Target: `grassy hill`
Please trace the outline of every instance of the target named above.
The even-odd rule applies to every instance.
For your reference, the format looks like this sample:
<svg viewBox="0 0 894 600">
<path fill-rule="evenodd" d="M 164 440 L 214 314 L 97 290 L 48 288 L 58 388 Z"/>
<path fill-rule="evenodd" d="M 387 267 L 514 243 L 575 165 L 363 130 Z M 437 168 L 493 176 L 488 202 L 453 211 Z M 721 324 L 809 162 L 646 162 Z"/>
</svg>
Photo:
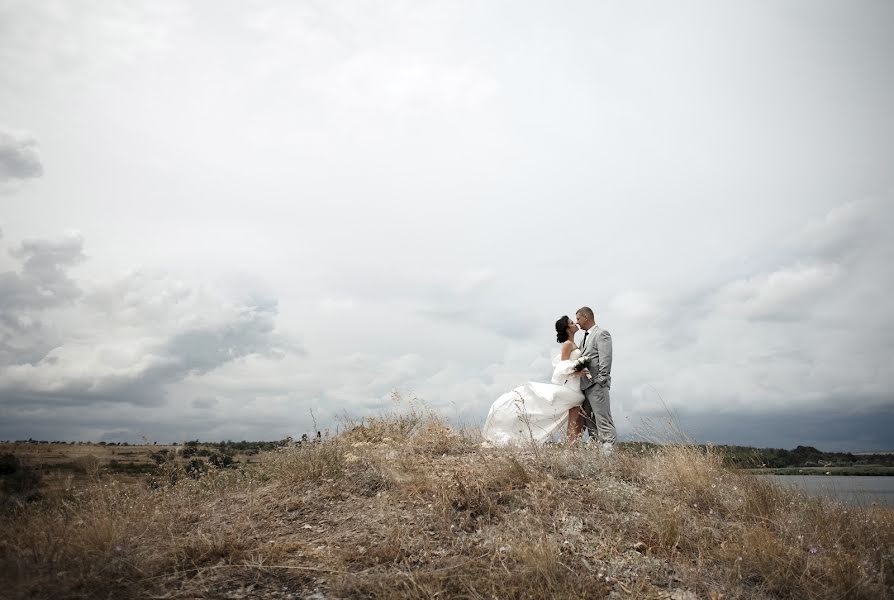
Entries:
<svg viewBox="0 0 894 600">
<path fill-rule="evenodd" d="M 0 524 L 0 588 L 14 598 L 162 597 L 167 598 L 406 598 L 724 598 L 882 598 L 894 596 L 894 510 L 885 507 L 845 508 L 823 499 L 809 499 L 727 466 L 720 450 L 686 445 L 628 446 L 606 460 L 594 449 L 556 446 L 485 450 L 471 434 L 454 431 L 435 416 L 417 412 L 367 421 L 336 438 L 259 453 L 256 462 L 190 471 L 185 461 L 163 460 L 154 474 L 138 483 L 98 469 L 80 483 L 28 503 L 9 485 Z"/>
</svg>

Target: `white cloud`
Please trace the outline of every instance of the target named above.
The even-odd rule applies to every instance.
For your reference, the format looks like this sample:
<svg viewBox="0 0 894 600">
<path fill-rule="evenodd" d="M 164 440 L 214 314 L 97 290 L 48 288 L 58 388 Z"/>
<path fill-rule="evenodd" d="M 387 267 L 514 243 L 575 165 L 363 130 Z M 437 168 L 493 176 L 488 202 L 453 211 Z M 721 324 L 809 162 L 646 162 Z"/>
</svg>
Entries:
<svg viewBox="0 0 894 600">
<path fill-rule="evenodd" d="M 311 84 L 318 92 L 333 101 L 354 109 L 415 110 L 453 111 L 478 108 L 498 91 L 498 83 L 472 66 L 464 65 L 437 64 L 422 60 L 418 57 L 369 53 L 352 56 L 330 73 L 324 73 Z"/>
<path fill-rule="evenodd" d="M 169 47 L 170 31 L 188 23 L 188 15 L 181 7 L 156 5 L 118 5 L 111 7 L 101 2 L 88 2 L 75 6 L 65 2 L 26 3 L 4 11 L 6 15 L 0 28 L 0 35 L 4 40 L 0 54 L 0 65 L 11 88 L 46 85 L 46 75 L 57 76 L 52 85 L 75 80 L 88 81 L 92 77 L 114 74 L 117 69 L 131 67 L 147 53 L 159 52 Z"/>
<path fill-rule="evenodd" d="M 695 300 L 667 301 L 663 311 L 667 316 L 650 335 L 621 309 L 617 313 L 633 331 L 625 356 L 634 362 L 631 391 L 632 401 L 626 408 L 630 414 L 646 414 L 663 411 L 658 394 L 670 405 L 687 414 L 770 414 L 781 411 L 839 410 L 848 414 L 894 406 L 889 391 L 894 382 L 889 360 L 894 347 L 885 332 L 894 320 L 894 311 L 875 304 L 865 306 L 867 291 L 882 299 L 894 295 L 894 280 L 884 275 L 894 242 L 882 232 L 841 247 L 839 253 L 829 253 L 828 246 L 805 244 L 799 253 L 784 254 L 791 262 L 763 272 L 721 283 Z M 825 239 L 842 240 L 855 228 L 872 233 L 871 223 L 885 220 L 891 211 L 884 202 L 863 201 L 833 209 L 825 218 L 807 225 L 800 238 L 818 239 L 816 222 L 823 223 Z M 618 300 L 617 305 L 638 305 Z M 839 218 L 845 213 L 861 217 Z"/>
<path fill-rule="evenodd" d="M 350 311 L 354 309 L 354 301 L 349 298 L 335 298 L 327 297 L 320 300 L 319 305 L 320 309 L 325 312 L 340 313 Z"/>
<path fill-rule="evenodd" d="M 718 291 L 714 300 L 718 309 L 748 319 L 796 319 L 803 318 L 813 302 L 819 303 L 841 279 L 841 268 L 835 264 L 824 265 L 801 265 L 787 266 L 773 272 L 731 282 Z"/>
<path fill-rule="evenodd" d="M 610 302 L 609 307 L 615 315 L 632 320 L 638 320 L 644 322 L 648 322 L 654 320 L 662 315 L 660 307 L 646 294 L 640 291 L 627 291 L 619 294 L 613 297 Z"/>
</svg>

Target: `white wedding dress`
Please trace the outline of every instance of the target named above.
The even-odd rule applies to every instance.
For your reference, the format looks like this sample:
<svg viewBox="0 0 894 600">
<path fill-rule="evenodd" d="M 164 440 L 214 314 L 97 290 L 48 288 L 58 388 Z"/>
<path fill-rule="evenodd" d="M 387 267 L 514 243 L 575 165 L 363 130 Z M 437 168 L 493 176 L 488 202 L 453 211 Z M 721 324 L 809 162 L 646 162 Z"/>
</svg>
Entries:
<svg viewBox="0 0 894 600">
<path fill-rule="evenodd" d="M 574 361 L 581 356 L 581 350 L 575 349 L 571 354 L 569 360 L 561 361 L 558 356 L 553 360 L 554 370 L 550 383 L 529 382 L 500 396 L 492 405 L 482 430 L 485 444 L 496 445 L 542 443 L 547 441 L 567 424 L 569 409 L 583 404 L 584 396 L 580 389 L 580 378 L 574 375 Z"/>
</svg>

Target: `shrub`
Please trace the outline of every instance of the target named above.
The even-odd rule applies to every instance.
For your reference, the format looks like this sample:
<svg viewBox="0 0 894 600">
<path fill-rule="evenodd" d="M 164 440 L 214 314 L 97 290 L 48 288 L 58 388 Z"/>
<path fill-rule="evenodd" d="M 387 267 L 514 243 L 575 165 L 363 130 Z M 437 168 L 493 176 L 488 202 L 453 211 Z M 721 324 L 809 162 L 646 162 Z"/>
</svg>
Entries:
<svg viewBox="0 0 894 600">
<path fill-rule="evenodd" d="M 42 480 L 40 473 L 32 467 L 24 463 L 14 454 L 8 453 L 0 456 L 0 492 L 12 500 L 34 501 L 41 497 L 39 490 Z"/>
<path fill-rule="evenodd" d="M 173 460 L 175 455 L 174 452 L 166 449 L 163 449 L 156 452 L 150 452 L 150 457 L 156 465 L 162 465 L 169 462 Z"/>
<path fill-rule="evenodd" d="M 232 456 L 226 454 L 216 453 L 211 453 L 208 458 L 208 464 L 215 467 L 220 468 L 224 468 L 232 466 L 234 463 Z"/>
<path fill-rule="evenodd" d="M 208 466 L 205 462 L 198 458 L 193 458 L 184 468 L 186 475 L 191 478 L 197 479 L 208 472 Z"/>
</svg>

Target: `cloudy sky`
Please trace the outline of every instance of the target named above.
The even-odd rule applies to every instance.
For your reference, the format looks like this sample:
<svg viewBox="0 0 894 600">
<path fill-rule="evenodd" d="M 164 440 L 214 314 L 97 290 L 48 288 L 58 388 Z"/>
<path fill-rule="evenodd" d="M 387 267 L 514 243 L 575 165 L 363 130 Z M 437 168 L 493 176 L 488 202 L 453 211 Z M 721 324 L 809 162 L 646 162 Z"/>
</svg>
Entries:
<svg viewBox="0 0 894 600">
<path fill-rule="evenodd" d="M 392 391 L 420 398 L 456 423 L 479 424 L 494 397 L 529 379 L 547 379 L 557 318 L 587 303 L 614 338 L 613 411 L 622 436 L 631 438 L 672 410 L 693 438 L 720 443 L 858 450 L 894 448 L 894 110 L 894 4 L 883 1 L 658 2 L 94 2 L 0 1 L 0 439 L 160 440 L 274 439 L 393 409 Z"/>
</svg>

